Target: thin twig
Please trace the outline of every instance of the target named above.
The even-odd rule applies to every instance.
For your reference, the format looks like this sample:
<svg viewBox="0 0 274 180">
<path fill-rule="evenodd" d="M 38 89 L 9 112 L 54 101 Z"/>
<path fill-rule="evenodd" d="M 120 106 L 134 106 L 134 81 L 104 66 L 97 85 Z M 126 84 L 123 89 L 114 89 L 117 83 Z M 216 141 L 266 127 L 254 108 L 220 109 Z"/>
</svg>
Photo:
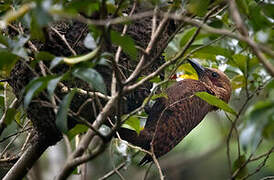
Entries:
<svg viewBox="0 0 274 180">
<path fill-rule="evenodd" d="M 111 160 L 111 162 L 113 169 L 117 175 L 118 175 L 121 180 L 125 180 L 125 179 L 121 174 L 119 171 L 119 170 L 116 169 L 114 161 L 112 157 L 113 157 L 113 150 L 112 145 L 113 139 L 110 144 L 109 153 L 109 157 Z"/>
<path fill-rule="evenodd" d="M 262 163 L 260 163 L 258 167 L 251 173 L 246 175 L 246 176 L 241 179 L 244 180 L 245 180 L 259 172 L 265 165 L 270 156 L 270 155 L 272 152 L 273 151 L 269 151 L 266 156 Z"/>
<path fill-rule="evenodd" d="M 152 97 L 159 87 L 164 84 L 168 82 L 168 78 L 167 80 L 165 80 L 161 82 L 160 82 L 156 85 L 154 86 L 149 95 L 147 98 L 147 100 L 142 103 L 142 105 L 126 115 L 125 116 L 122 120 L 122 124 L 123 123 L 131 116 L 139 112 L 145 108 L 145 107 L 150 101 Z"/>
<path fill-rule="evenodd" d="M 16 97 L 8 107 L 7 102 L 8 104 L 7 99 L 7 85 L 3 88 L 5 88 L 4 91 L 4 103 L 5 107 L 4 108 L 4 112 L 0 120 L 0 136 L 4 130 L 7 126 L 6 122 L 5 121 L 7 114 L 8 109 L 11 108 L 17 108 L 19 104 L 18 102 L 19 102 L 17 98 Z"/>
<path fill-rule="evenodd" d="M 92 98 L 88 98 L 85 102 L 81 104 L 81 105 L 78 109 L 78 111 L 74 114 L 77 116 L 81 114 L 85 106 L 94 101 L 93 100 Z"/>
<path fill-rule="evenodd" d="M 116 167 L 111 171 L 106 174 L 102 177 L 101 177 L 97 180 L 104 180 L 108 178 L 124 167 L 126 164 L 126 162 L 124 162 L 122 163 Z"/>
<path fill-rule="evenodd" d="M 250 158 L 250 163 L 252 161 L 256 161 L 266 156 L 270 153 L 273 153 L 274 151 L 274 147 L 272 147 L 269 151 L 265 153 L 251 159 Z"/>
<path fill-rule="evenodd" d="M 264 48 L 264 49 L 255 42 L 250 38 L 247 36 L 245 36 L 238 34 L 231 33 L 231 32 L 225 29 L 219 29 L 211 27 L 197 20 L 192 19 L 187 17 L 183 17 L 179 15 L 175 15 L 169 17 L 178 20 L 182 20 L 185 22 L 195 26 L 200 27 L 204 30 L 211 33 L 225 35 L 232 38 L 245 42 L 249 45 L 262 64 L 263 64 L 267 71 L 273 76 L 274 76 L 274 66 L 268 61 L 266 57 L 261 51 L 263 51 L 268 54 L 274 57 L 274 52 L 270 49 Z M 266 51 L 267 49 L 267 53 Z"/>
<path fill-rule="evenodd" d="M 274 176 L 266 176 L 268 177 L 264 177 L 259 180 L 273 180 L 274 178 Z"/>
<path fill-rule="evenodd" d="M 69 140 L 67 135 L 63 134 L 63 137 L 65 142 L 67 153 L 67 154 L 71 154 L 72 150 L 72 148 Z"/>
<path fill-rule="evenodd" d="M 120 77 L 123 75 L 123 74 L 118 65 L 119 63 L 120 55 L 121 57 L 122 47 L 120 46 L 118 46 L 115 56 L 115 57 L 114 61 L 112 61 L 114 69 L 112 77 L 111 92 L 112 96 L 116 91 L 117 82 L 119 83 L 117 84 L 121 86 L 122 82 Z M 129 14 L 129 16 L 132 16 L 136 8 L 137 1 L 134 1 L 133 7 L 132 8 Z M 126 34 L 128 27 L 127 23 L 124 27 L 121 35 L 124 36 Z"/>
<path fill-rule="evenodd" d="M 158 6 L 156 5 L 154 9 L 154 14 L 152 20 L 151 36 L 151 39 L 153 37 L 156 30 L 157 22 L 157 16 Z"/>
<path fill-rule="evenodd" d="M 155 155 L 154 150 L 153 144 L 151 142 L 151 146 L 152 156 L 153 160 L 158 170 L 159 176 L 161 180 L 164 180 L 164 177 L 159 163 Z"/>
<path fill-rule="evenodd" d="M 122 163 L 115 167 L 116 168 L 107 173 L 103 176 L 98 179 L 99 180 L 104 180 L 108 178 L 114 174 L 115 174 L 115 172 L 120 170 L 122 168 L 127 165 L 127 162 L 126 161 L 122 162 Z M 132 158 L 134 158 L 138 153 L 139 155 L 139 152 L 135 152 L 137 153 L 133 154 Z"/>
<path fill-rule="evenodd" d="M 64 179 L 70 175 L 70 174 L 73 170 L 78 164 L 79 163 L 83 161 L 76 161 L 76 159 L 86 159 L 83 157 L 81 158 L 82 155 L 85 151 L 93 138 L 96 134 L 94 131 L 90 130 L 89 129 L 85 135 L 84 135 L 75 151 L 70 155 L 69 156 L 66 163 L 65 164 L 64 168 L 61 170 L 56 179 Z M 119 98 L 121 98 L 121 94 L 117 93 L 111 98 L 100 112 L 93 123 L 93 127 L 95 128 L 99 128 L 101 125 L 106 119 L 111 112 L 116 103 Z"/>
<path fill-rule="evenodd" d="M 131 83 L 130 82 L 138 77 L 141 71 L 141 70 L 145 63 L 146 59 L 150 54 L 155 44 L 158 41 L 159 37 L 162 33 L 164 29 L 166 24 L 167 24 L 169 18 L 167 17 L 169 16 L 164 16 L 162 20 L 159 24 L 158 27 L 153 34 L 153 35 L 150 40 L 145 51 L 148 56 L 142 55 L 142 58 L 141 56 L 140 60 L 135 69 L 128 78 L 125 82 L 125 84 Z M 170 13 L 171 9 L 168 11 L 168 15 Z"/>
<path fill-rule="evenodd" d="M 50 28 L 57 34 L 69 49 L 74 56 L 78 55 L 77 54 L 73 48 L 72 50 L 72 48 L 67 41 L 64 35 L 60 34 L 58 30 L 51 26 Z"/>
<path fill-rule="evenodd" d="M 152 155 L 152 153 L 151 152 L 141 148 L 142 147 L 136 146 L 135 146 L 131 144 L 126 141 L 125 141 L 120 138 L 119 139 L 120 141 L 124 143 L 128 146 L 132 148 L 141 151 L 139 152 L 143 152 L 147 154 Z"/>
<path fill-rule="evenodd" d="M 25 129 L 12 134 L 5 137 L 0 140 L 0 143 L 2 143 L 8 139 L 14 136 L 18 136 L 16 135 L 21 134 L 32 129 L 31 127 L 26 129 Z"/>
<path fill-rule="evenodd" d="M 251 153 L 248 158 L 239 168 L 234 171 L 231 177 L 233 179 L 235 179 L 238 175 L 241 170 L 247 166 L 247 165 L 250 161 L 254 155 L 255 151 Z M 262 138 L 258 144 L 257 143 L 256 149 L 258 149 L 262 142 Z"/>
<path fill-rule="evenodd" d="M 107 27 L 111 25 L 119 24 L 123 24 L 127 22 L 134 21 L 144 18 L 153 16 L 154 12 L 153 10 L 149 11 L 148 11 L 137 13 L 131 16 L 125 16 L 108 19 L 104 19 L 96 20 L 89 19 L 82 16 L 72 17 L 73 18 L 81 22 L 91 25 L 105 26 Z"/>
<path fill-rule="evenodd" d="M 264 45 L 253 43 L 255 42 L 238 34 L 231 33 L 225 29 L 219 29 L 211 27 L 200 22 L 194 19 L 177 14 L 158 12 L 158 16 L 164 17 L 167 16 L 171 19 L 177 20 L 180 21 L 184 21 L 195 26 L 201 27 L 205 30 L 211 33 L 225 35 L 229 36 L 229 37 L 237 39 L 241 41 L 247 42 L 248 44 L 252 44 L 264 52 L 268 54 L 272 57 L 274 57 L 274 52 L 271 48 L 263 46 Z M 111 19 L 107 19 L 103 20 L 103 19 L 98 20 L 94 20 L 88 19 L 82 16 L 78 16 L 74 18 L 76 19 L 87 24 L 96 25 L 107 26 L 117 24 L 125 23 L 131 21 L 135 21 L 144 18 L 153 16 L 156 13 L 152 10 L 153 11 L 149 11 L 138 13 L 137 13 L 131 16 L 127 16 L 119 17 Z M 267 66 L 271 67 L 267 62 L 266 66 Z M 272 75 L 274 73 L 274 69 L 273 71 Z"/>
<path fill-rule="evenodd" d="M 33 132 L 29 132 L 23 145 L 22 144 L 21 152 L 24 152 L 27 148 L 27 146 L 33 134 Z M 31 121 L 29 120 L 28 119 L 29 122 L 28 123 Z"/>
<path fill-rule="evenodd" d="M 4 154 L 13 143 L 19 136 L 21 134 L 24 132 L 27 132 L 23 130 L 26 130 L 24 129 L 28 126 L 28 122 L 30 121 L 27 121 L 23 127 L 23 129 L 21 133 L 17 133 L 13 139 L 8 143 L 0 154 L 0 160 L 2 158 Z"/>
<path fill-rule="evenodd" d="M 236 133 L 237 133 L 238 148 L 238 152 L 239 154 L 240 152 L 239 137 L 238 133 L 237 128 L 236 126 L 241 114 L 242 114 L 244 110 L 248 104 L 249 101 L 256 95 L 260 92 L 261 89 L 265 89 L 262 87 L 266 86 L 266 84 L 271 80 L 269 80 L 265 82 L 261 86 L 257 87 L 255 91 L 248 97 L 247 97 L 245 101 L 241 107 L 234 120 L 234 121 L 231 120 L 227 114 L 226 115 L 226 116 L 231 123 L 231 127 L 228 135 L 226 140 L 227 142 L 227 158 L 229 163 L 231 175 L 232 177 L 236 177 L 236 176 L 240 170 L 241 169 L 245 167 L 251 160 L 252 156 L 244 163 L 242 167 L 238 169 L 234 172 L 232 172 L 231 165 L 230 150 L 230 146 L 229 144 L 232 134 L 234 128 Z M 238 157 L 238 158 L 240 157 L 238 153 Z"/>
<path fill-rule="evenodd" d="M 182 58 L 185 54 L 186 52 L 192 44 L 197 36 L 198 36 L 201 30 L 201 27 L 198 27 L 192 36 L 185 45 L 181 51 L 178 51 L 180 52 L 176 54 L 176 59 L 178 59 Z M 205 23 L 213 12 L 219 7 L 217 6 L 216 6 L 210 10 L 206 15 L 204 18 L 203 23 Z M 182 63 L 178 63 L 177 67 L 176 65 L 175 67 L 170 73 L 169 78 L 171 78 L 171 77 L 176 71 L 180 65 Z M 186 58 L 183 59 L 183 60 L 184 61 Z"/>
</svg>

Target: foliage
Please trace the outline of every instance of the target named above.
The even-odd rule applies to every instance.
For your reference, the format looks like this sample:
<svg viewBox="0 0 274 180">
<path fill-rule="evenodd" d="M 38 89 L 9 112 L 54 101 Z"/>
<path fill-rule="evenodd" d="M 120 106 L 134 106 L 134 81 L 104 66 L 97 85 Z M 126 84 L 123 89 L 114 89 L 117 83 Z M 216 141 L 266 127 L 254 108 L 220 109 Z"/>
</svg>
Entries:
<svg viewBox="0 0 274 180">
<path fill-rule="evenodd" d="M 0 79 L 9 79 L 19 63 L 24 64 L 29 69 L 22 79 L 27 80 L 22 88 L 13 94 L 11 82 L 0 82 L 0 133 L 1 137 L 0 143 L 12 132 L 17 129 L 20 142 L 29 141 L 24 135 L 31 132 L 36 125 L 28 120 L 27 114 L 32 111 L 33 104 L 38 101 L 54 109 L 56 119 L 55 123 L 57 127 L 68 139 L 68 143 L 76 152 L 78 144 L 78 139 L 83 134 L 87 135 L 91 130 L 104 140 L 103 144 L 112 137 L 120 126 L 131 129 L 139 134 L 144 126 L 144 122 L 147 117 L 144 105 L 150 105 L 159 98 L 166 98 L 165 89 L 176 80 L 187 78 L 198 79 L 196 72 L 185 60 L 191 58 L 198 60 L 203 66 L 222 69 L 230 78 L 233 91 L 232 97 L 229 104 L 205 92 L 200 92 L 195 95 L 222 110 L 218 117 L 225 120 L 224 126 L 216 136 L 225 138 L 227 144 L 225 145 L 230 178 L 249 178 L 258 172 L 262 172 L 259 176 L 267 175 L 267 171 L 261 169 L 265 164 L 273 150 L 274 126 L 274 85 L 273 76 L 274 68 L 273 64 L 274 33 L 273 29 L 274 15 L 274 4 L 270 1 L 248 0 L 236 0 L 236 9 L 233 9 L 233 1 L 214 0 L 165 1 L 161 0 L 138 1 L 143 9 L 142 13 L 134 11 L 130 16 L 130 11 L 134 6 L 135 1 L 131 0 L 112 1 L 90 0 L 30 0 L 26 1 L 18 0 L 0 1 Z M 142 103 L 129 112 L 119 106 L 129 99 L 134 103 L 140 99 L 130 99 L 131 94 L 138 94 L 140 89 L 147 87 L 146 82 L 158 88 L 152 89 L 149 97 L 143 97 Z M 86 29 L 77 33 L 84 35 L 78 42 L 74 42 L 68 34 L 63 34 L 67 26 L 61 25 L 64 20 L 70 27 L 75 21 L 85 24 Z M 93 160 L 106 146 L 94 144 L 85 146 Z M 172 22 L 177 29 L 169 35 L 171 39 L 163 41 L 166 24 L 165 17 Z M 62 52 L 45 47 L 51 40 L 48 32 L 53 33 L 52 37 L 64 47 Z M 142 27 L 136 34 L 123 31 L 126 26 L 130 29 L 135 23 L 141 25 L 147 19 L 150 27 Z M 136 146 L 132 151 L 124 150 L 123 154 L 127 159 L 123 166 L 129 165 L 131 161 L 137 161 L 132 157 L 136 150 Z M 146 31 L 153 29 L 150 39 L 142 39 Z M 5 152 L 4 144 L 0 146 L 0 159 L 3 159 Z M 85 116 L 85 107 L 89 107 L 92 112 L 90 116 Z M 69 117 L 78 117 L 70 128 Z M 25 149 L 15 143 L 10 149 Z M 106 136 L 101 131 L 102 124 L 106 125 Z M 77 104 L 75 100 L 84 96 L 85 100 Z M 83 45 L 84 52 L 77 48 L 80 41 Z M 255 160 L 257 164 L 248 169 L 249 164 Z M 155 54 L 163 57 L 161 62 Z M 234 17 L 238 14 L 241 22 Z M 244 35 L 244 30 L 248 31 L 248 36 Z M 118 46 L 122 50 L 121 55 L 118 50 Z M 262 167 L 258 164 L 262 158 Z M 274 172 L 273 165 L 269 171 Z M 166 43 L 167 47 L 159 46 Z"/>
</svg>

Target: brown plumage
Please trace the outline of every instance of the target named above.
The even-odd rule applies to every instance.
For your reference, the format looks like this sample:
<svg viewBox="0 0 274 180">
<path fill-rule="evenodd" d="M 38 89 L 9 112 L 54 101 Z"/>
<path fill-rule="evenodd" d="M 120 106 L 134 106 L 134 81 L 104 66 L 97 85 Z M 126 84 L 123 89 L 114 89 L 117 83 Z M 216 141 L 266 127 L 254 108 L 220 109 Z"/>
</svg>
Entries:
<svg viewBox="0 0 274 180">
<path fill-rule="evenodd" d="M 119 132 L 121 138 L 137 146 L 139 146 L 149 151 L 152 143 L 154 152 L 157 158 L 167 153 L 175 146 L 195 127 L 201 122 L 208 112 L 216 110 L 218 109 L 194 95 L 197 92 L 207 92 L 227 102 L 229 101 L 231 93 L 231 87 L 229 78 L 224 73 L 219 70 L 211 68 L 204 68 L 195 61 L 189 60 L 190 63 L 197 72 L 200 80 L 187 79 L 177 82 L 166 90 L 168 98 L 159 98 L 153 106 L 150 112 L 145 126 L 138 136 L 136 132 L 127 129 L 121 128 Z M 142 160 L 140 164 L 146 163 L 152 160 L 151 156 L 147 154 Z"/>
</svg>

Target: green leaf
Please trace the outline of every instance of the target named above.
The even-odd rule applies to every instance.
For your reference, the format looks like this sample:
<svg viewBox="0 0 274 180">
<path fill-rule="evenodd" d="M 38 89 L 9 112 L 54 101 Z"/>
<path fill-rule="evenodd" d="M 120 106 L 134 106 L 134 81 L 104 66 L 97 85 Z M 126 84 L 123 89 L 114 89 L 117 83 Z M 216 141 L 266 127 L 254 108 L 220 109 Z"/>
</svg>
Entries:
<svg viewBox="0 0 274 180">
<path fill-rule="evenodd" d="M 249 4 L 250 11 L 249 16 L 250 23 L 256 32 L 257 31 L 258 31 L 268 27 L 272 25 L 272 24 L 262 12 L 261 6 L 253 0 Z"/>
<path fill-rule="evenodd" d="M 5 104 L 5 96 L 2 94 L 0 94 L 0 107 L 3 108 L 4 108 Z"/>
<path fill-rule="evenodd" d="M 85 38 L 83 42 L 84 42 L 84 46 L 89 49 L 95 49 L 97 46 L 96 42 L 94 38 L 91 34 L 92 33 L 88 33 Z"/>
<path fill-rule="evenodd" d="M 240 142 L 243 147 L 244 151 L 245 149 L 246 151 L 249 146 L 251 150 L 251 152 L 255 152 L 256 149 L 262 137 L 263 132 L 266 127 L 269 122 L 270 124 L 274 115 L 274 111 L 273 106 L 274 108 L 274 102 L 267 100 L 269 101 L 260 101 L 258 102 L 247 110 L 246 117 L 247 122 L 245 127 L 242 131 L 240 135 Z"/>
<path fill-rule="evenodd" d="M 236 0 L 237 5 L 241 13 L 248 15 L 249 13 L 249 8 L 247 2 L 247 0 Z"/>
<path fill-rule="evenodd" d="M 208 0 L 190 0 L 188 5 L 187 8 L 190 12 L 199 16 L 204 16 L 206 14 L 208 7 L 210 1 Z"/>
<path fill-rule="evenodd" d="M 198 28 L 194 27 L 185 31 L 184 32 L 182 35 L 180 42 L 180 47 L 184 47 L 185 45 L 193 35 L 197 29 Z"/>
<path fill-rule="evenodd" d="M 249 121 L 254 122 L 258 122 L 259 120 L 261 124 L 265 118 L 267 121 L 268 115 L 274 113 L 274 108 L 273 110 L 274 104 L 274 102 L 267 100 L 269 101 L 260 101 L 255 104 L 255 105 L 250 108 L 248 112 L 249 120 Z"/>
<path fill-rule="evenodd" d="M 49 25 L 53 19 L 53 18 L 50 13 L 49 11 L 49 7 L 42 4 L 43 3 L 38 3 L 36 7 L 32 10 L 32 14 L 36 19 L 37 23 L 39 26 L 40 27 L 44 27 Z"/>
<path fill-rule="evenodd" d="M 229 13 L 228 12 L 224 12 L 224 14 L 222 16 L 222 22 L 226 25 L 228 26 L 229 24 Z"/>
<path fill-rule="evenodd" d="M 50 97 L 51 96 L 56 86 L 56 84 L 54 88 L 54 83 L 58 83 L 55 78 L 57 77 L 55 75 L 51 75 L 49 76 L 36 78 L 31 81 L 26 87 L 25 91 L 24 104 L 24 108 L 27 108 L 33 98 L 34 97 L 44 90 L 44 89 L 48 88 L 48 92 L 50 93 Z M 48 87 L 48 83 L 50 82 L 50 87 Z"/>
<path fill-rule="evenodd" d="M 234 52 L 230 50 L 223 48 L 219 46 L 207 46 L 205 47 L 200 49 L 194 53 L 193 53 L 192 57 L 195 58 L 204 59 L 208 59 L 215 60 L 217 55 L 220 55 L 225 57 L 229 59 L 231 59 Z M 202 46 L 204 45 L 194 45 L 188 50 L 191 50 L 198 47 Z"/>
<path fill-rule="evenodd" d="M 11 69 L 12 69 L 19 58 L 19 57 L 7 51 L 0 51 L 0 75 L 4 76 L 6 76 L 4 77 L 9 76 Z"/>
<path fill-rule="evenodd" d="M 81 133 L 83 133 L 87 131 L 88 129 L 88 127 L 82 124 L 76 124 L 76 126 L 75 126 L 67 132 L 67 133 L 69 140 L 71 140 L 77 135 Z"/>
<path fill-rule="evenodd" d="M 259 129 L 255 123 L 248 123 L 245 128 L 241 131 L 240 138 L 240 143 L 244 150 L 247 151 L 248 147 L 251 147 L 251 152 L 255 152 L 261 138 L 261 134 L 262 128 L 260 127 Z"/>
<path fill-rule="evenodd" d="M 154 94 L 151 98 L 151 100 L 154 100 L 160 98 L 166 98 L 167 100 L 168 97 L 166 93 L 161 93 L 157 94 Z M 148 96 L 147 99 L 146 97 L 143 103 L 145 103 L 146 104 L 148 100 Z"/>
<path fill-rule="evenodd" d="M 168 98 L 167 94 L 162 92 L 163 93 L 155 94 L 151 97 L 151 100 L 153 100 L 163 97 L 167 99 Z"/>
<path fill-rule="evenodd" d="M 113 14 L 116 12 L 117 8 L 117 6 L 115 6 L 115 5 L 111 3 L 107 3 L 107 9 L 108 13 Z M 118 10 L 118 12 L 119 12 L 119 11 Z"/>
<path fill-rule="evenodd" d="M 11 4 L 7 3 L 3 3 L 5 4 L 0 4 L 0 12 L 2 12 L 2 13 L 9 10 L 11 8 Z"/>
<path fill-rule="evenodd" d="M 100 46 L 98 46 L 98 47 L 89 53 L 81 56 L 74 57 L 64 58 L 63 61 L 68 64 L 71 65 L 72 65 L 82 62 L 86 61 L 91 60 L 97 56 L 100 49 Z"/>
<path fill-rule="evenodd" d="M 24 110 L 20 111 L 21 110 L 17 111 L 17 112 L 14 117 L 14 118 L 18 125 L 19 124 L 23 126 L 23 121 L 25 117 L 25 114 L 23 115 L 22 116 L 23 112 L 22 111 Z"/>
<path fill-rule="evenodd" d="M 242 168 L 240 167 L 242 167 L 245 162 L 246 162 L 246 158 L 245 155 L 241 155 L 239 158 L 234 161 L 233 166 L 233 171 L 234 173 L 237 169 L 241 168 L 242 169 L 237 173 L 236 179 L 241 178 L 247 175 L 248 171 L 247 167 L 246 166 Z"/>
<path fill-rule="evenodd" d="M 37 20 L 37 16 L 36 18 L 35 14 L 32 14 L 31 21 L 31 26 L 30 31 L 31 39 L 34 39 L 44 41 L 45 39 L 43 31 L 39 24 Z"/>
<path fill-rule="evenodd" d="M 71 174 L 76 175 L 80 175 L 79 171 L 78 173 L 78 168 L 74 168 Z"/>
<path fill-rule="evenodd" d="M 102 34 L 102 29 L 100 27 L 93 25 L 88 25 L 89 32 L 91 33 L 95 40 L 97 40 L 99 37 L 100 39 L 100 37 Z"/>
<path fill-rule="evenodd" d="M 2 55 L 0 57 L 1 58 L 0 61 L 3 57 L 3 61 L 10 61 L 5 59 L 14 59 L 16 55 L 17 56 L 26 59 L 28 59 L 28 57 L 26 49 L 24 47 L 25 43 L 29 40 L 28 36 L 19 35 L 14 37 L 13 38 L 13 39 L 3 36 L 0 36 L 0 44 L 2 44 L 0 51 Z M 12 61 L 9 62 L 12 63 Z"/>
<path fill-rule="evenodd" d="M 242 75 L 236 75 L 236 77 L 235 75 L 231 81 L 231 85 L 233 90 L 240 88 L 245 87 L 246 83 L 246 78 Z"/>
<path fill-rule="evenodd" d="M 140 125 L 140 119 L 136 116 L 130 116 L 126 122 L 122 125 L 122 127 L 130 129 L 135 131 L 139 134 L 142 129 Z"/>
<path fill-rule="evenodd" d="M 272 141 L 274 140 L 274 115 L 273 115 L 271 116 L 270 116 L 268 121 L 266 125 L 264 126 L 262 134 L 265 139 L 268 139 Z"/>
<path fill-rule="evenodd" d="M 5 120 L 4 118 L 5 125 L 9 125 L 14 119 L 16 114 L 16 109 L 14 108 L 8 108 L 7 110 Z"/>
<path fill-rule="evenodd" d="M 0 44 L 5 45 L 3 46 L 9 47 L 9 43 L 10 39 L 2 34 L 0 34 Z"/>
<path fill-rule="evenodd" d="M 266 15 L 273 19 L 274 19 L 274 13 L 273 8 L 274 10 L 274 4 L 268 3 L 262 3 L 262 9 Z"/>
<path fill-rule="evenodd" d="M 149 81 L 153 83 L 157 83 L 161 82 L 161 78 L 158 76 L 156 76 Z M 139 80 L 139 79 L 138 78 L 138 80 Z M 140 80 L 141 80 L 141 79 L 140 78 Z"/>
<path fill-rule="evenodd" d="M 85 81 L 88 82 L 93 89 L 102 93 L 106 94 L 106 87 L 104 81 L 104 80 L 100 74 L 95 69 L 89 68 L 80 67 L 73 70 L 72 74 L 76 77 Z"/>
<path fill-rule="evenodd" d="M 12 53 L 18 56 L 27 60 L 28 58 L 27 52 L 25 48 L 24 47 L 24 46 L 29 39 L 29 37 L 19 36 L 18 36 L 11 41 L 9 43 Z"/>
<path fill-rule="evenodd" d="M 52 79 L 48 81 L 47 90 L 51 99 L 52 95 L 53 97 L 54 91 L 58 83 L 62 80 L 63 76 L 59 76 L 57 77 Z"/>
<path fill-rule="evenodd" d="M 63 60 L 65 59 L 61 57 L 56 57 L 51 61 L 50 68 L 51 69 L 52 69 L 58 65 L 64 62 Z"/>
<path fill-rule="evenodd" d="M 75 11 L 79 12 L 84 13 L 88 16 L 91 16 L 94 11 L 98 11 L 100 9 L 99 4 L 98 2 L 94 2 L 89 0 L 76 0 L 72 1 L 69 1 L 66 5 L 66 10 L 72 12 L 70 11 Z"/>
<path fill-rule="evenodd" d="M 257 67 L 258 67 L 259 62 L 258 58 L 254 57 L 248 60 L 248 67 L 249 71 L 253 71 L 251 70 L 256 68 Z"/>
<path fill-rule="evenodd" d="M 26 93 L 24 99 L 24 107 L 26 110 L 29 105 L 34 96 L 35 96 L 44 90 L 46 87 L 45 83 L 39 78 L 40 79 L 35 79 L 30 82 L 27 86 L 25 91 Z"/>
<path fill-rule="evenodd" d="M 266 86 L 267 90 L 269 90 L 274 89 L 274 80 L 270 80 L 268 84 Z"/>
<path fill-rule="evenodd" d="M 222 21 L 218 19 L 215 19 L 211 21 L 211 23 L 210 21 L 208 25 L 215 28 L 222 28 L 224 24 L 223 21 Z"/>
<path fill-rule="evenodd" d="M 129 36 L 127 35 L 121 36 L 121 34 L 120 33 L 115 31 L 111 31 L 110 36 L 111 34 L 111 41 L 115 44 L 122 47 L 123 51 L 127 54 L 134 60 L 136 60 L 137 56 L 137 49 L 136 49 L 134 40 Z"/>
<path fill-rule="evenodd" d="M 220 99 L 215 96 L 212 95 L 206 92 L 198 92 L 196 93 L 195 94 L 195 95 L 202 99 L 211 105 L 215 106 L 221 109 L 234 115 L 237 115 L 237 113 L 226 103 Z"/>
<path fill-rule="evenodd" d="M 56 125 L 60 131 L 66 134 L 68 130 L 67 116 L 71 102 L 75 94 L 76 90 L 73 90 L 65 96 L 59 106 L 59 107 L 56 118 Z"/>
<path fill-rule="evenodd" d="M 248 56 L 241 54 L 237 54 L 233 55 L 233 61 L 230 61 L 230 64 L 235 67 L 237 67 L 245 74 L 246 74 L 247 66 L 248 58 L 249 60 Z"/>
<path fill-rule="evenodd" d="M 46 61 L 49 61 L 54 59 L 56 57 L 54 55 L 48 52 L 44 51 L 39 51 L 39 52 L 35 54 L 35 59 Z"/>
</svg>

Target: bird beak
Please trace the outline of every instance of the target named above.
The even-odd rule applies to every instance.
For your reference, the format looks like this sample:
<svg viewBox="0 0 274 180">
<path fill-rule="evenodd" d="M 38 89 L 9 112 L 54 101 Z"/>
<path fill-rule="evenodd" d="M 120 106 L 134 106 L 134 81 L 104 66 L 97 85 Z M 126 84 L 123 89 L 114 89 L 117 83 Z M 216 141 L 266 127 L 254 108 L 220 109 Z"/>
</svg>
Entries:
<svg viewBox="0 0 274 180">
<path fill-rule="evenodd" d="M 205 71 L 205 68 L 198 63 L 197 61 L 188 59 L 188 61 L 195 70 L 197 73 L 199 78 L 200 78 L 204 75 Z"/>
</svg>

